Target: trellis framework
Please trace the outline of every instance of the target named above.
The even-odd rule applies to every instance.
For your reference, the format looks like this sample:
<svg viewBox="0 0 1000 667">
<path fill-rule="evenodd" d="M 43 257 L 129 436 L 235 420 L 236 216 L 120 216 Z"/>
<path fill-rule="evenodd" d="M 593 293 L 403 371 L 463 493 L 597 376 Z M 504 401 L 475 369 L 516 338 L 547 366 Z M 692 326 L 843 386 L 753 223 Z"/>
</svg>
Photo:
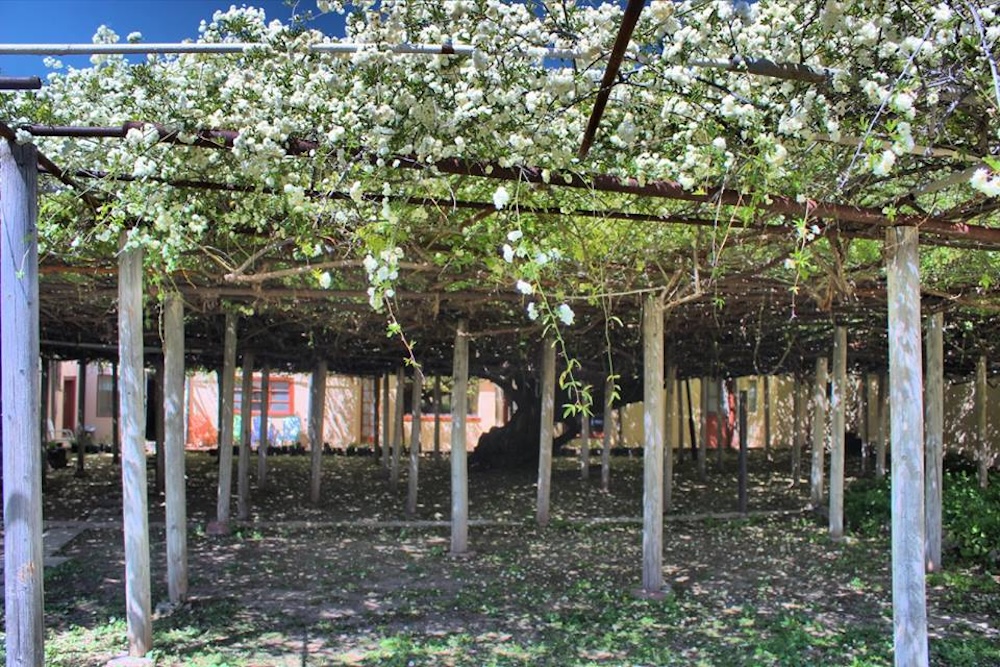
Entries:
<svg viewBox="0 0 1000 667">
<path fill-rule="evenodd" d="M 638 308 L 653 295 L 662 300 L 676 373 L 690 378 L 711 365 L 730 375 L 802 371 L 828 353 L 834 324 L 849 329 L 851 366 L 884 370 L 888 356 L 886 279 L 881 240 L 888 227 L 921 230 L 923 309 L 946 313 L 944 369 L 966 375 L 983 353 L 995 359 L 994 296 L 1000 240 L 991 156 L 996 152 L 998 100 L 991 95 L 997 19 L 988 8 L 916 11 L 911 7 L 829 7 L 815 17 L 780 3 L 759 3 L 741 15 L 728 3 L 655 3 L 647 10 L 632 1 L 621 20 L 617 6 L 554 8 L 550 13 L 496 3 L 452 7 L 450 15 L 400 2 L 350 21 L 353 56 L 340 60 L 323 53 L 324 38 L 310 31 L 268 28 L 254 12 L 222 12 L 203 35 L 204 50 L 236 50 L 230 55 L 185 54 L 132 67 L 113 55 L 93 70 L 67 72 L 35 96 L 3 98 L 1 135 L 9 141 L 32 139 L 59 163 L 40 156 L 40 168 L 60 181 L 43 192 L 42 349 L 51 356 L 115 356 L 116 237 L 131 227 L 133 244 L 146 246 L 151 298 L 179 291 L 187 301 L 186 355 L 193 363 L 219 368 L 224 313 L 245 310 L 240 338 L 269 366 L 302 369 L 324 360 L 336 372 L 379 375 L 409 354 L 435 375 L 451 368 L 456 322 L 467 321 L 476 352 L 471 371 L 488 376 L 535 358 L 530 341 L 555 324 L 564 353 L 581 361 L 580 375 L 599 387 L 610 370 L 620 375 L 626 399 L 642 391 Z M 455 40 L 437 53 L 400 47 L 399 36 L 430 44 L 447 32 Z M 710 354 L 693 332 L 704 332 L 717 342 Z M 150 326 L 145 344 L 159 347 L 159 333 Z"/>
</svg>

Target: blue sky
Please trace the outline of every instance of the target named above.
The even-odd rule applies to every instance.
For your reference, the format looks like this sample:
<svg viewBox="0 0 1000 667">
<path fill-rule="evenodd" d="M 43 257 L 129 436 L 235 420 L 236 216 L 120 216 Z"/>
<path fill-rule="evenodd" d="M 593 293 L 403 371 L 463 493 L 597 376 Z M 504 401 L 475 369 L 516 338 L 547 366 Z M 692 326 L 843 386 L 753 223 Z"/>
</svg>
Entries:
<svg viewBox="0 0 1000 667">
<path fill-rule="evenodd" d="M 89 43 L 98 26 L 107 25 L 123 38 L 131 32 L 142 32 L 144 42 L 171 42 L 197 38 L 200 20 L 210 20 L 214 11 L 234 5 L 250 5 L 264 8 L 269 19 L 276 18 L 285 21 L 293 14 L 292 7 L 282 0 L 0 0 L 0 43 Z M 43 80 L 48 71 L 44 66 L 40 56 L 0 56 L 0 74 L 10 76 L 40 76 Z M 321 16 L 313 26 L 329 34 L 342 34 L 341 17 L 334 15 Z M 83 67 L 90 63 L 86 58 L 60 58 L 67 65 Z M 299 0 L 298 13 L 316 9 L 315 0 Z"/>
</svg>

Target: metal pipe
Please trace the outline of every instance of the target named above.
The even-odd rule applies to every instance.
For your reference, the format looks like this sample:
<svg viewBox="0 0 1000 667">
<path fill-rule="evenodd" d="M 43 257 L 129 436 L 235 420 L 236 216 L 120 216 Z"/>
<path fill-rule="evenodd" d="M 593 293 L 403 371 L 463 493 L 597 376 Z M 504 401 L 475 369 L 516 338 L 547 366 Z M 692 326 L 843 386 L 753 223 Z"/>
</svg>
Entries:
<svg viewBox="0 0 1000 667">
<path fill-rule="evenodd" d="M 42 84 L 40 78 L 35 76 L 23 77 L 0 76 L 0 90 L 36 90 L 41 88 Z"/>
<path fill-rule="evenodd" d="M 586 157 L 594 139 L 614 83 L 625 55 L 626 50 L 644 5 L 643 0 L 629 0 L 625 10 L 619 30 L 603 75 L 601 84 L 577 156 L 581 160 Z"/>
<path fill-rule="evenodd" d="M 224 42 L 220 43 L 128 43 L 105 44 L 67 43 L 0 44 L 0 55 L 29 55 L 52 56 L 94 55 L 206 54 L 240 54 L 255 50 L 269 50 L 269 45 L 253 42 Z M 387 52 L 397 55 L 440 55 L 471 56 L 478 50 L 470 45 L 438 44 L 416 44 L 404 43 L 390 46 L 386 48 L 371 44 L 344 42 L 322 42 L 308 45 L 308 51 L 315 53 L 338 55 L 347 55 L 368 50 L 375 52 Z M 583 56 L 577 52 L 549 47 L 540 47 L 516 52 L 513 54 L 525 57 L 540 57 L 558 59 L 575 59 Z"/>
</svg>

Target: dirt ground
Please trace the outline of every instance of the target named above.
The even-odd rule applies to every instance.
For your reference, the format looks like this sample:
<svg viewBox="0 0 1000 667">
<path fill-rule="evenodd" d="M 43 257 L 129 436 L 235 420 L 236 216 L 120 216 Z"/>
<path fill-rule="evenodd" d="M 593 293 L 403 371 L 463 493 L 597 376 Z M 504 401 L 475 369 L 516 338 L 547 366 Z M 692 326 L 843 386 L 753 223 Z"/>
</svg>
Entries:
<svg viewBox="0 0 1000 667">
<path fill-rule="evenodd" d="M 712 464 L 704 482 L 686 455 L 678 464 L 674 503 L 665 527 L 664 571 L 670 593 L 658 601 L 635 595 L 641 580 L 641 458 L 614 457 L 611 493 L 600 491 L 598 468 L 583 482 L 574 459 L 557 458 L 553 479 L 552 524 L 541 530 L 534 524 L 535 470 L 473 473 L 470 478 L 470 556 L 450 557 L 448 461 L 423 461 L 420 504 L 415 523 L 404 517 L 405 477 L 395 492 L 375 460 L 324 456 L 323 499 L 316 507 L 308 504 L 308 458 L 272 457 L 268 488 L 252 487 L 253 518 L 224 537 L 208 537 L 204 527 L 215 514 L 218 461 L 202 453 L 188 455 L 190 601 L 175 611 L 161 605 L 154 626 L 154 655 L 160 665 L 838 665 L 891 665 L 891 582 L 887 540 L 830 541 L 819 518 L 807 509 L 808 482 L 791 485 L 787 452 L 779 452 L 771 463 L 756 451 L 751 462 L 750 518 L 736 518 L 736 455 L 727 452 L 722 473 Z M 82 521 L 87 529 L 60 551 L 69 561 L 46 572 L 47 665 L 101 665 L 125 649 L 120 479 L 106 454 L 88 458 L 89 476 L 79 480 L 69 469 L 50 473 L 45 498 L 47 522 Z M 929 580 L 933 664 L 1000 665 L 1000 582 L 994 574 L 958 567 L 949 575 Z M 150 506 L 154 603 L 166 599 L 162 500 L 152 491 Z"/>
</svg>

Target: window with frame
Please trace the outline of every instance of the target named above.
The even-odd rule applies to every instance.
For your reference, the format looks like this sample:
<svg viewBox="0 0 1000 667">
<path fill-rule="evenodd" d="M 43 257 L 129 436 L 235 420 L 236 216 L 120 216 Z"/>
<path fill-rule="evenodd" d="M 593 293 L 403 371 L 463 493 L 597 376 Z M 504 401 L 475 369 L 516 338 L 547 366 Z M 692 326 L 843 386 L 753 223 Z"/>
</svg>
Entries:
<svg viewBox="0 0 1000 667">
<path fill-rule="evenodd" d="M 97 418 L 111 418 L 113 415 L 113 406 L 115 398 L 113 378 L 111 374 L 101 373 L 97 377 L 96 414 Z"/>
<path fill-rule="evenodd" d="M 290 378 L 277 378 L 271 377 L 269 381 L 268 417 L 282 417 L 292 415 L 294 410 L 293 391 L 293 384 Z M 253 387 L 251 399 L 251 414 L 260 414 L 261 410 L 262 396 L 261 380 L 256 377 L 253 381 Z M 242 386 L 238 385 L 234 392 L 234 410 L 237 415 L 242 413 Z"/>
</svg>

